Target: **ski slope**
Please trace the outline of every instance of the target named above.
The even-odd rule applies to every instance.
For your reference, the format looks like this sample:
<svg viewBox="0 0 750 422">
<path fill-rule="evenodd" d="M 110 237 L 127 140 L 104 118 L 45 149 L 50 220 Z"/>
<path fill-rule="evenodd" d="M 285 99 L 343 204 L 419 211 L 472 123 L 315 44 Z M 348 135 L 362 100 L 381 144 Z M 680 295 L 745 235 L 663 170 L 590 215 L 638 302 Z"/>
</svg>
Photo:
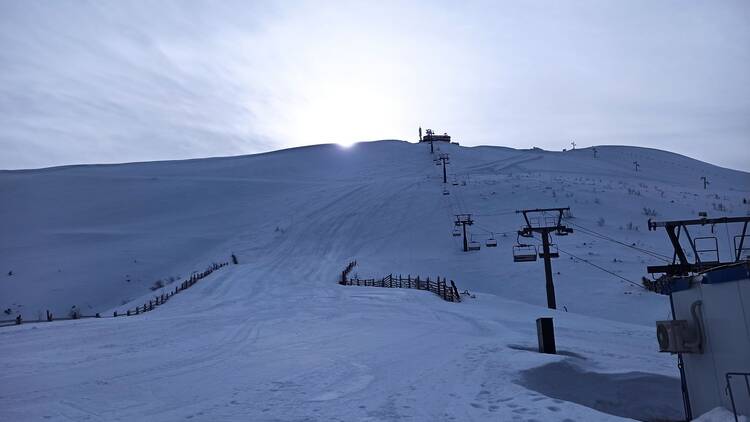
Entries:
<svg viewBox="0 0 750 422">
<path fill-rule="evenodd" d="M 240 157 L 98 166 L 76 166 L 0 173 L 0 306 L 31 320 L 47 308 L 62 316 L 74 305 L 89 313 L 119 310 L 150 296 L 155 281 L 174 282 L 235 252 L 241 264 L 220 270 L 156 310 L 138 317 L 35 324 L 0 329 L 0 420 L 239 420 L 598 420 L 680 418 L 681 403 L 674 359 L 658 353 L 652 322 L 669 316 L 667 301 L 621 279 L 638 282 L 647 265 L 661 263 L 654 256 L 672 256 L 664 233 L 647 233 L 643 208 L 656 209 L 658 219 L 691 217 L 704 210 L 713 216 L 746 214 L 743 198 L 750 198 L 750 176 L 663 151 L 626 147 L 598 147 L 596 159 L 590 149 L 562 152 L 440 145 L 441 152 L 450 154 L 448 195 L 443 195 L 442 169 L 434 164 L 427 145 L 382 141 L 345 147 L 322 145 Z M 512 263 L 511 247 L 522 222 L 515 209 L 570 205 L 574 234 L 553 239 L 565 253 L 553 262 L 559 311 L 547 310 L 542 263 Z M 445 276 L 476 296 L 456 305 L 420 291 L 338 286 L 334 281 L 352 258 L 360 262 L 354 271 L 364 277 L 398 274 Z M 472 235 L 481 242 L 494 232 L 500 246 L 466 254 L 452 233 L 454 213 L 473 213 Z M 554 316 L 560 356 L 535 354 L 535 318 Z M 653 252 L 649 255 L 590 234 L 595 233 Z M 733 233 L 716 230 L 721 245 L 726 245 Z M 702 174 L 712 183 L 703 191 Z"/>
</svg>

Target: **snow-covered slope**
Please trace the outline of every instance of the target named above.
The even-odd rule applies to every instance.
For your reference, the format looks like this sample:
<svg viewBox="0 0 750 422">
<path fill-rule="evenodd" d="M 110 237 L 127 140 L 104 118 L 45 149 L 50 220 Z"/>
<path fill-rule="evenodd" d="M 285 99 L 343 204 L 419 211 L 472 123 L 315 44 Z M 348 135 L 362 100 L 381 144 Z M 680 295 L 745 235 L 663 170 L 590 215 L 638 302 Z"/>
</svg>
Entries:
<svg viewBox="0 0 750 422">
<path fill-rule="evenodd" d="M 145 294 L 160 279 L 169 284 L 212 261 L 225 260 L 234 251 L 246 264 L 271 257 L 305 256 L 343 266 L 348 258 L 359 259 L 361 275 L 383 275 L 391 272 L 447 276 L 463 287 L 536 304 L 545 304 L 542 264 L 512 264 L 511 246 L 522 221 L 515 209 L 570 205 L 574 224 L 669 255 L 665 236 L 646 232 L 644 208 L 654 209 L 660 218 L 695 216 L 700 209 L 721 216 L 715 207 L 724 207 L 729 215 L 748 212 L 741 198 L 750 196 L 750 176 L 661 151 L 627 147 L 599 147 L 596 159 L 590 149 L 566 152 L 522 151 L 493 147 L 465 148 L 442 144 L 443 152 L 451 153 L 450 177 L 467 185 L 449 186 L 452 195 L 442 196 L 441 168 L 434 166 L 426 146 L 387 141 L 359 144 L 349 150 L 330 144 L 241 157 L 99 166 L 78 166 L 0 173 L 0 271 L 0 306 L 33 318 L 48 309 L 59 315 L 76 305 L 88 313 L 103 311 Z M 634 286 L 564 254 L 554 262 L 560 305 L 571 311 L 608 318 L 646 323 L 666 314 L 661 298 L 644 295 Z M 556 240 L 563 249 L 637 282 L 654 258 L 581 233 Z M 467 254 L 461 251 L 461 240 L 451 236 L 453 214 L 461 212 L 476 216 L 472 234 L 480 241 L 497 232 L 500 247 Z M 701 174 L 710 178 L 710 190 L 702 190 Z M 632 162 L 638 160 L 641 167 L 636 174 Z"/>
<path fill-rule="evenodd" d="M 748 213 L 742 198 L 750 198 L 750 176 L 661 151 L 624 147 L 603 147 L 565 152 L 523 151 L 492 147 L 466 148 L 442 144 L 441 152 L 450 154 L 448 195 L 442 195 L 442 170 L 433 163 L 428 146 L 388 140 L 345 148 L 323 145 L 244 157 L 102 166 L 80 166 L 0 173 L 0 305 L 34 319 L 39 310 L 52 309 L 57 315 L 76 305 L 89 312 L 126 308 L 121 303 L 147 295 L 156 280 L 177 279 L 235 252 L 242 264 L 223 269 L 151 313 L 138 317 L 31 325 L 0 329 L 0 419 L 52 419 L 131 420 L 219 419 L 276 420 L 512 420 L 602 420 L 610 416 L 577 403 L 613 414 L 642 418 L 679 417 L 680 402 L 673 359 L 657 353 L 652 321 L 668 317 L 667 301 L 564 253 L 553 262 L 559 311 L 547 311 L 542 263 L 512 263 L 511 247 L 522 221 L 515 209 L 570 205 L 574 235 L 554 238 L 562 250 L 636 283 L 656 257 L 583 232 L 589 230 L 668 257 L 671 253 L 663 233 L 646 232 L 644 209 L 655 210 L 659 219 L 690 217 L 704 210 L 713 216 Z M 395 273 L 445 276 L 477 295 L 461 304 L 446 303 L 425 292 L 337 286 L 335 279 L 351 258 L 361 263 L 355 271 L 364 277 Z M 494 233 L 500 246 L 464 254 L 458 238 L 451 236 L 454 213 L 471 212 L 477 222 L 470 230 L 477 240 Z M 533 354 L 536 317 L 555 316 L 560 356 Z M 540 385 L 544 378 L 591 380 L 582 387 Z M 658 385 L 652 400 L 641 397 L 632 409 L 629 393 Z M 705 174 L 712 184 L 704 191 L 700 177 Z M 717 230 L 723 246 L 730 234 Z"/>
</svg>

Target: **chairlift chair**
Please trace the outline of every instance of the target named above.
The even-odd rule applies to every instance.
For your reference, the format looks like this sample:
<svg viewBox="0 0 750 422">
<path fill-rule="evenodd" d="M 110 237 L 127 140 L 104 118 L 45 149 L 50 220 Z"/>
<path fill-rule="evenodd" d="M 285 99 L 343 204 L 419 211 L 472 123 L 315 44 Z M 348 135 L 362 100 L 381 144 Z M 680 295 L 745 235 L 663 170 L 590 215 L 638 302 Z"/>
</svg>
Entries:
<svg viewBox="0 0 750 422">
<path fill-rule="evenodd" d="M 462 234 L 461 230 L 460 229 L 456 227 L 457 228 L 454 228 L 452 232 L 452 236 L 456 237 L 460 237 Z"/>
<path fill-rule="evenodd" d="M 513 256 L 514 262 L 532 262 L 537 260 L 537 255 L 538 255 L 536 246 L 532 245 L 522 244 L 518 244 L 513 246 Z"/>
<path fill-rule="evenodd" d="M 481 246 L 480 242 L 473 240 L 473 235 L 472 238 L 470 242 L 468 244 L 468 250 L 471 251 L 480 250 L 481 248 Z"/>
<path fill-rule="evenodd" d="M 556 258 L 560 257 L 558 248 L 556 244 L 550 244 L 549 246 L 550 254 L 549 254 L 551 258 Z M 544 252 L 540 250 L 538 254 L 540 258 L 544 258 Z"/>
<path fill-rule="evenodd" d="M 443 189 L 442 194 L 444 195 L 448 195 L 451 193 L 447 190 L 449 189 Z"/>
<path fill-rule="evenodd" d="M 494 234 L 491 234 L 490 238 L 487 239 L 486 244 L 487 247 L 497 247 L 497 241 L 494 237 Z"/>
</svg>

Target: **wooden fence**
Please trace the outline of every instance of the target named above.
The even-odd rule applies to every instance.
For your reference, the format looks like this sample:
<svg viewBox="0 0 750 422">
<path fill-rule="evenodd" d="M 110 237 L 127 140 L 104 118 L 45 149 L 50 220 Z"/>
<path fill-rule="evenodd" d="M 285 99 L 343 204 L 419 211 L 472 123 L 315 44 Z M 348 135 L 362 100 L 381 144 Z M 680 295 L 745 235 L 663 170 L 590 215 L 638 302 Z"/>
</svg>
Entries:
<svg viewBox="0 0 750 422">
<path fill-rule="evenodd" d="M 356 261 L 351 261 L 343 272 L 339 284 L 351 286 L 360 286 L 390 288 L 405 288 L 430 291 L 438 295 L 444 300 L 451 302 L 460 302 L 461 300 L 458 290 L 453 280 L 448 281 L 446 278 L 437 277 L 436 280 L 432 280 L 428 277 L 425 279 L 418 276 L 412 278 L 410 274 L 405 278 L 400 275 L 396 277 L 390 274 L 380 279 L 371 279 L 349 278 L 348 275 L 356 265 Z"/>
<path fill-rule="evenodd" d="M 124 311 L 114 311 L 111 316 L 104 316 L 99 313 L 92 315 L 85 315 L 81 314 L 77 311 L 73 312 L 72 316 L 63 318 L 54 317 L 48 309 L 46 315 L 46 320 L 24 321 L 20 315 L 11 320 L 0 320 L 0 327 L 4 326 L 17 325 L 24 323 L 34 323 L 92 318 L 112 318 L 139 315 L 150 311 L 165 303 L 173 296 L 195 285 L 197 282 L 211 274 L 215 271 L 228 265 L 228 262 L 212 263 L 206 270 L 192 274 L 189 278 L 181 283 L 172 290 L 153 297 L 142 305 L 138 305 L 133 309 L 128 309 Z"/>
</svg>

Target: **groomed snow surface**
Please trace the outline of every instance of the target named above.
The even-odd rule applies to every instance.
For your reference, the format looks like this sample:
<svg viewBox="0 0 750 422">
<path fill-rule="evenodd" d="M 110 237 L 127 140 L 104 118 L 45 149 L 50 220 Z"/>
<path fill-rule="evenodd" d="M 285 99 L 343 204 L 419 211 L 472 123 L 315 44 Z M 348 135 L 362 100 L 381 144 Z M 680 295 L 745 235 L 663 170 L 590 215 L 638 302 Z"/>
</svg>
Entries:
<svg viewBox="0 0 750 422">
<path fill-rule="evenodd" d="M 0 173 L 0 307 L 29 320 L 48 309 L 63 316 L 74 304 L 86 314 L 132 308 L 154 294 L 170 290 L 193 271 L 236 254 L 241 264 L 222 268 L 150 313 L 133 317 L 51 322 L 0 328 L 0 420 L 301 421 L 507 421 L 681 420 L 682 404 L 675 358 L 658 352 L 653 321 L 669 317 L 668 301 L 564 253 L 553 262 L 559 311 L 547 310 L 542 263 L 512 263 L 511 247 L 522 221 L 515 209 L 570 205 L 574 235 L 553 238 L 562 250 L 637 283 L 659 254 L 672 257 L 664 232 L 647 232 L 644 206 L 662 219 L 693 217 L 705 210 L 712 217 L 747 214 L 750 176 L 662 151 L 624 147 L 599 147 L 596 159 L 590 149 L 563 152 L 523 151 L 492 147 L 466 148 L 442 144 L 439 151 L 450 153 L 448 195 L 442 195 L 442 170 L 433 163 L 428 146 L 386 141 L 343 147 L 324 145 L 244 157 L 102 166 L 79 166 Z M 446 277 L 473 294 L 457 305 L 423 291 L 336 285 L 341 270 L 352 258 L 360 262 L 353 272 L 363 277 L 397 274 Z M 493 233 L 500 246 L 464 254 L 459 238 L 451 236 L 453 213 L 472 212 L 476 222 L 470 232 L 482 242 Z M 535 318 L 553 316 L 559 355 L 537 354 Z M 657 254 L 652 256 L 588 233 L 586 229 Z M 734 420 L 724 409 L 717 409 L 700 420 Z M 725 255 L 733 232 L 716 230 Z M 712 181 L 708 190 L 703 190 L 701 175 Z M 159 279 L 166 287 L 150 290 Z"/>
</svg>

